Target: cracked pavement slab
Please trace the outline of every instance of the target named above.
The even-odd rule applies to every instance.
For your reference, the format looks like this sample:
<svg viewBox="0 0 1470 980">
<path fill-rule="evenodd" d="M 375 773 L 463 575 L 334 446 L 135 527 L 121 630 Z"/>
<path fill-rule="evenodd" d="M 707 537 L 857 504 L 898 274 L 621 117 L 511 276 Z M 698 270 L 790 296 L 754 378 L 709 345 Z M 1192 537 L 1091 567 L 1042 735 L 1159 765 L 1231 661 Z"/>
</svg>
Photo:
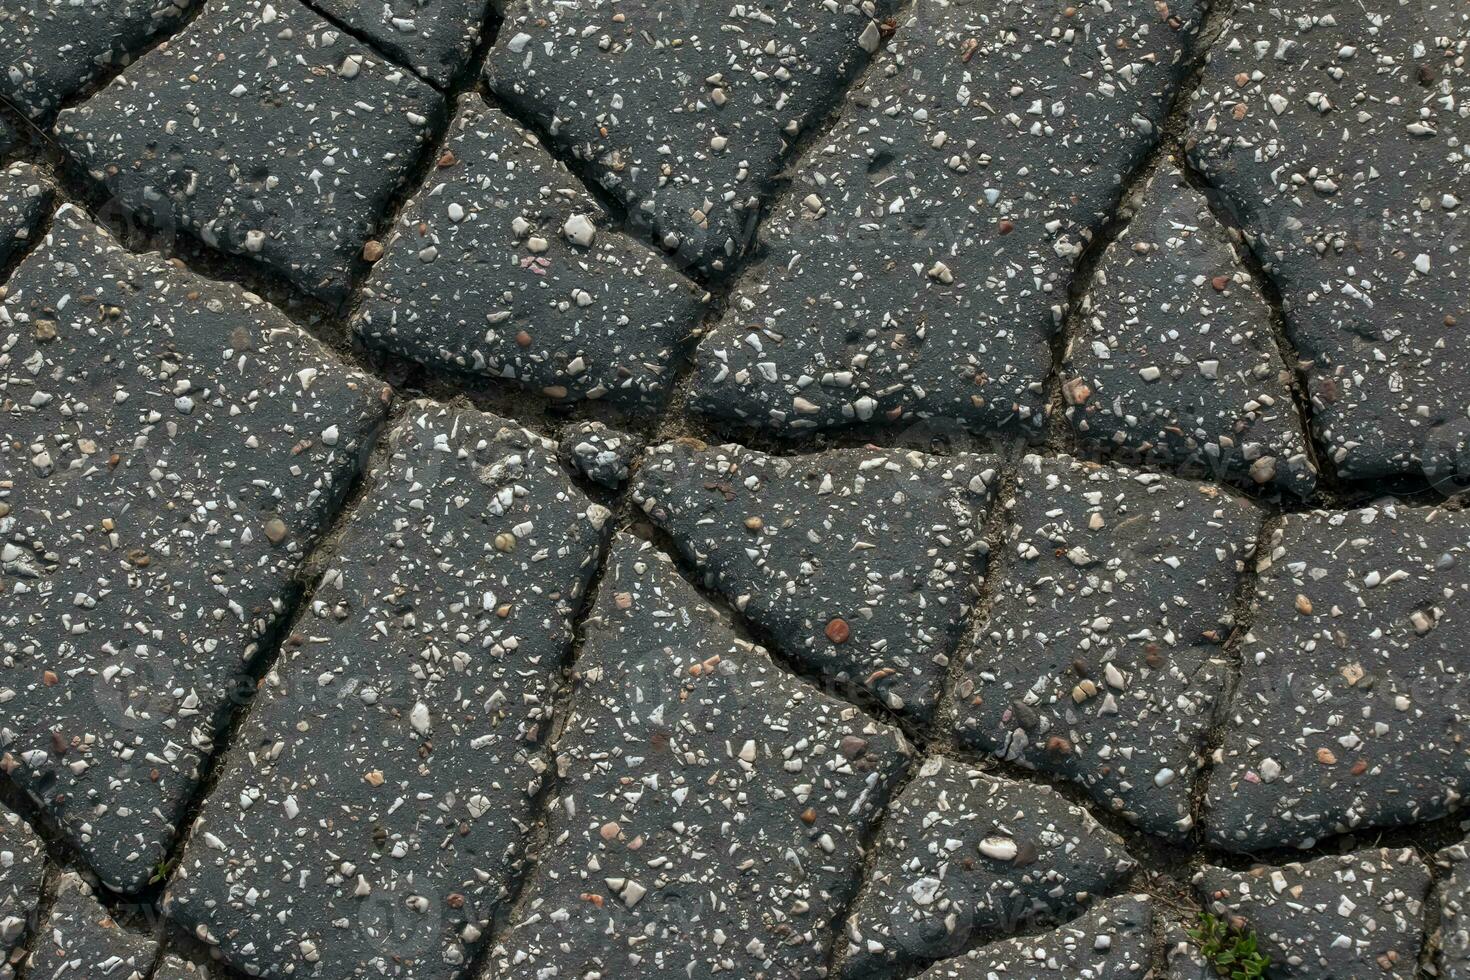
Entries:
<svg viewBox="0 0 1470 980">
<path fill-rule="evenodd" d="M 1278 348 L 1267 303 L 1205 199 L 1172 163 L 1165 163 L 1144 187 L 1138 208 L 1122 235 L 1107 249 L 1083 302 L 1078 331 L 1069 340 L 1062 367 L 1065 413 L 1082 447 L 1138 463 L 1245 485 L 1279 487 L 1305 499 L 1316 486 L 1316 473 L 1293 397 L 1291 371 Z"/>
<path fill-rule="evenodd" d="M 1243 873 L 1207 865 L 1196 875 L 1195 888 L 1212 911 L 1256 935 L 1260 950 L 1270 958 L 1272 977 L 1293 978 L 1380 977 L 1407 980 L 1416 976 L 1423 935 L 1424 900 L 1430 884 L 1429 870 L 1411 848 L 1395 849 L 1365 850 L 1279 866 L 1258 865 Z"/>
<path fill-rule="evenodd" d="M 29 163 L 17 162 L 0 171 L 0 270 L 29 247 L 38 229 L 53 207 L 54 190 L 50 182 L 39 169 Z"/>
<path fill-rule="evenodd" d="M 732 295 L 729 313 L 698 349 L 699 381 L 692 406 L 705 416 L 788 435 L 871 422 L 892 423 L 939 416 L 982 430 L 1042 431 L 1051 340 L 1064 312 L 1076 259 L 1119 201 L 1122 176 L 1137 168 L 1153 144 L 1182 77 L 1200 14 L 1192 0 L 1174 6 L 1166 16 L 1152 0 L 1124 0 L 1065 7 L 1037 2 L 971 4 L 931 0 L 903 16 L 893 39 L 843 105 L 842 116 L 797 165 L 793 186 L 762 226 L 763 257 Z"/>
<path fill-rule="evenodd" d="M 656 447 L 645 457 L 631 498 L 666 535 L 706 584 L 770 638 L 776 652 L 830 683 L 859 689 L 899 716 L 921 720 L 931 719 L 962 635 L 983 567 L 983 523 L 998 476 L 999 458 L 984 456 L 936 457 L 913 451 L 842 450 L 811 456 L 778 457 L 736 446 L 706 447 L 677 442 Z"/>
<path fill-rule="evenodd" d="M 1285 846 L 1306 846 L 1335 833 L 1406 825 L 1436 818 L 1458 807 L 1470 789 L 1470 746 L 1464 737 L 1470 712 L 1470 655 L 1458 625 L 1470 614 L 1470 580 L 1463 569 L 1470 558 L 1470 522 L 1464 512 L 1387 503 L 1354 511 L 1287 514 L 1258 557 L 1253 621 L 1241 644 L 1242 675 L 1207 788 L 1205 830 L 1209 842 L 1238 852 Z"/>
<path fill-rule="evenodd" d="M 117 923 L 97 899 L 92 889 L 78 874 L 69 871 L 60 875 L 56 897 L 47 920 L 38 931 L 38 939 L 25 967 L 27 980 L 72 980 L 82 976 L 104 978 L 108 980 L 149 980 L 158 951 L 156 940 L 146 934 L 133 931 Z"/>
<path fill-rule="evenodd" d="M 816 130 L 839 101 L 848 80 L 881 42 L 880 22 L 896 5 L 894 0 L 776 0 L 759 4 L 716 0 L 583 0 L 550 6 L 535 0 L 510 0 L 485 73 L 490 89 L 516 114 L 550 135 L 562 152 L 584 162 L 591 179 L 599 183 L 684 266 L 718 279 L 733 271 L 752 242 L 761 207 L 793 147 Z"/>
<path fill-rule="evenodd" d="M 1434 896 L 1439 915 L 1438 932 L 1436 938 L 1436 963 L 1440 976 L 1448 980 L 1470 980 L 1470 849 L 1464 841 L 1443 849 L 1434 857 L 1440 873 Z"/>
<path fill-rule="evenodd" d="M 346 298 L 354 275 L 364 266 L 360 254 L 446 116 L 444 97 L 408 72 L 391 64 L 297 1 L 223 0 L 212 4 L 178 36 L 139 59 L 93 98 L 62 113 L 54 130 L 57 141 L 114 201 L 163 234 L 186 230 L 214 249 L 255 262 L 307 293 L 335 306 Z"/>
<path fill-rule="evenodd" d="M 142 890 L 169 849 L 221 724 L 253 684 L 249 671 L 271 650 L 306 554 L 325 530 L 387 410 L 383 384 L 342 366 L 274 308 L 236 287 L 205 280 L 151 254 L 129 254 L 69 204 L 58 211 L 48 235 L 13 273 L 0 304 L 0 389 L 5 478 L 0 500 L 0 769 L 47 813 L 106 885 L 123 893 Z"/>
<path fill-rule="evenodd" d="M 1283 296 L 1287 333 L 1308 367 L 1316 434 L 1325 455 L 1344 478 L 1369 479 L 1404 473 L 1442 478 L 1467 476 L 1462 444 L 1470 433 L 1467 347 L 1459 339 L 1470 318 L 1470 279 L 1464 274 L 1466 231 L 1461 201 L 1470 199 L 1470 173 L 1462 159 L 1470 122 L 1458 108 L 1470 97 L 1470 7 L 1455 0 L 1270 0 L 1247 0 L 1235 6 L 1225 32 L 1210 50 L 1208 70 L 1192 102 L 1191 159 L 1221 195 Z"/>
<path fill-rule="evenodd" d="M 1041 935 L 1000 941 L 940 963 L 919 975 L 919 980 L 991 980 L 1001 976 L 1067 978 L 1071 980 L 1137 980 L 1148 975 L 1154 955 L 1153 904 L 1146 894 L 1107 900 L 1073 922 Z"/>
<path fill-rule="evenodd" d="M 1216 485 L 1074 460 L 1031 455 L 1022 460 L 1013 497 L 1006 503 L 1004 553 L 994 562 L 992 600 L 956 687 L 956 728 L 961 743 L 1082 786 L 1103 806 L 1153 834 L 1182 841 L 1193 829 L 1192 788 L 1217 703 L 1225 690 L 1226 658 L 1221 646 L 1231 631 L 1238 575 L 1260 532 L 1261 514 Z"/>
<path fill-rule="evenodd" d="M 570 719 L 555 748 L 560 783 L 548 806 L 547 840 L 510 931 L 492 954 L 490 972 L 504 978 L 610 975 L 624 969 L 649 978 L 680 978 L 726 972 L 734 976 L 822 977 L 834 922 L 857 888 L 865 842 L 910 752 L 898 731 L 780 671 L 760 648 L 745 641 L 684 581 L 664 554 L 626 534 L 617 535 L 579 661 Z"/>
<path fill-rule="evenodd" d="M 0 793 L 0 930 L 0 980 L 179 980 L 217 973 L 331 980 L 585 980 L 611 976 L 839 980 L 1214 976 L 1189 931 L 1204 904 L 1263 937 L 1280 975 L 1320 979 L 1465 973 L 1463 802 L 1470 785 L 1466 643 L 1470 407 L 1463 390 L 1470 0 L 676 0 L 8 0 L 0 24 Z"/>
<path fill-rule="evenodd" d="M 612 428 L 600 422 L 584 421 L 569 426 L 562 434 L 559 445 L 559 453 L 564 462 L 587 479 L 607 489 L 618 489 L 629 479 L 632 466 L 645 447 L 644 440 L 636 435 Z"/>
<path fill-rule="evenodd" d="M 199 0 L 9 0 L 0 11 L 0 97 L 32 119 L 44 118 L 87 87 L 128 63 L 144 45 L 178 30 Z"/>
<path fill-rule="evenodd" d="M 552 686 L 572 646 L 571 624 L 601 553 L 609 512 L 577 491 L 547 443 L 494 416 L 418 403 L 387 437 L 386 459 L 367 476 L 368 489 L 330 549 L 321 584 L 270 673 L 214 792 L 194 828 L 164 903 L 170 919 L 211 945 L 231 965 L 252 975 L 346 978 L 377 974 L 451 980 L 463 975 L 517 873 L 548 764 L 540 745 L 551 725 Z"/>
<path fill-rule="evenodd" d="M 600 399 L 634 412 L 651 413 L 663 403 L 676 372 L 675 353 L 699 327 L 707 300 L 704 291 L 678 274 L 656 251 L 611 227 L 597 200 L 522 127 L 472 93 L 464 97 L 426 185 L 407 205 L 368 282 L 354 328 L 366 344 L 438 369 L 509 380 L 559 403 Z"/>
<path fill-rule="evenodd" d="M 440 88 L 447 87 L 469 64 L 491 10 L 498 6 L 500 0 L 312 0 L 311 5 L 364 36 L 374 46 L 400 64 L 405 64 Z"/>
<path fill-rule="evenodd" d="M 1121 839 L 1051 788 L 989 775 L 962 762 L 935 756 L 928 758 L 897 800 L 889 807 L 875 846 L 876 860 L 844 929 L 840 977 L 876 978 L 900 975 L 915 967 L 962 953 L 979 941 L 1065 922 L 1080 913 L 1091 897 L 1117 887 L 1135 866 Z"/>
<path fill-rule="evenodd" d="M 41 901 L 46 855 L 43 841 L 20 816 L 0 805 L 0 980 L 14 980 L 16 967 L 25 953 L 24 944 L 35 923 Z"/>
</svg>

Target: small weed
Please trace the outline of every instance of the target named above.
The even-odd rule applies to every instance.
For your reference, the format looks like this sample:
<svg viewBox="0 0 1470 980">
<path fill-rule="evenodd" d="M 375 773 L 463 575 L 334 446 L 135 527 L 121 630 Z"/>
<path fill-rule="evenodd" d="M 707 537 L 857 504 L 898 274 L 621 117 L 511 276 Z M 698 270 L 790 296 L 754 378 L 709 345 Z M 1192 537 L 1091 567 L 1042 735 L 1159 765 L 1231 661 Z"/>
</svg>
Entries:
<svg viewBox="0 0 1470 980">
<path fill-rule="evenodd" d="M 1266 977 L 1266 971 L 1270 964 L 1269 958 L 1258 950 L 1255 935 L 1234 928 L 1210 913 L 1200 913 L 1198 927 L 1188 930 L 1188 935 L 1198 946 L 1202 955 L 1213 967 L 1218 974 L 1228 980 L 1259 980 Z"/>
<path fill-rule="evenodd" d="M 155 866 L 148 883 L 151 885 L 161 883 L 166 881 L 172 868 L 172 862 L 168 860 L 161 860 Z"/>
</svg>

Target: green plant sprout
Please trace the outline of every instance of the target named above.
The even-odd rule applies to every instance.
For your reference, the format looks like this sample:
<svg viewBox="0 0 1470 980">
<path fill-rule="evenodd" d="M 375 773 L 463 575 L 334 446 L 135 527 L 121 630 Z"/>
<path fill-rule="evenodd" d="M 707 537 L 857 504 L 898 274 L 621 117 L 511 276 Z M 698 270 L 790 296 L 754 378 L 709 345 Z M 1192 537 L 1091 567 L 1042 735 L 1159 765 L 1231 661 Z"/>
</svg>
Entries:
<svg viewBox="0 0 1470 980">
<path fill-rule="evenodd" d="M 1203 957 L 1221 977 L 1231 980 L 1259 980 L 1266 977 L 1270 959 L 1258 950 L 1256 937 L 1247 931 L 1234 928 L 1210 913 L 1201 912 L 1198 927 L 1187 930 L 1187 934 L 1197 945 Z"/>
</svg>

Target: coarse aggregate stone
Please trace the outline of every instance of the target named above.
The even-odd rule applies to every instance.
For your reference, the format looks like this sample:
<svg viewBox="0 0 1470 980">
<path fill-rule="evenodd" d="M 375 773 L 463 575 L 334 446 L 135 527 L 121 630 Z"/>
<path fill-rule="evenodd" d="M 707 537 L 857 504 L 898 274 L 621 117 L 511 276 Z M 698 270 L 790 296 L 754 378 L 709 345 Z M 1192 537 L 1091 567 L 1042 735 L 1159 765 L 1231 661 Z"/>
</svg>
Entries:
<svg viewBox="0 0 1470 980">
<path fill-rule="evenodd" d="M 1449 980 L 1470 980 L 1470 849 L 1464 841 L 1442 849 L 1435 855 L 1435 862 L 1440 872 L 1435 892 L 1435 900 L 1439 914 L 1436 942 L 1436 964 L 1439 976 Z"/>
<path fill-rule="evenodd" d="M 1464 736 L 1470 712 L 1470 656 L 1460 626 L 1470 614 L 1470 581 L 1463 568 L 1470 559 L 1470 521 L 1465 513 L 1438 508 L 1415 508 L 1388 501 L 1358 510 L 1288 514 L 1257 557 L 1254 619 L 1241 644 L 1243 668 L 1240 686 L 1224 724 L 1224 739 L 1207 787 L 1205 829 L 1209 842 L 1241 852 L 1281 846 L 1307 846 L 1334 833 L 1405 825 L 1435 818 L 1459 806 L 1470 787 L 1470 745 Z"/>
<path fill-rule="evenodd" d="M 935 756 L 926 760 L 915 778 L 889 808 L 876 843 L 876 860 L 844 930 L 845 950 L 840 975 L 850 978 L 881 977 L 962 953 L 981 940 L 1064 922 L 1080 913 L 1091 898 L 1119 885 L 1135 865 L 1119 838 L 1052 789 L 993 776 L 958 761 Z"/>
<path fill-rule="evenodd" d="M 194 963 L 186 960 L 173 953 L 166 953 L 153 974 L 151 980 L 190 980 L 205 976 L 204 971 Z"/>
<path fill-rule="evenodd" d="M 340 364 L 276 310 L 240 288 L 204 279 L 156 256 L 127 253 L 73 206 L 59 209 L 46 236 L 12 274 L 0 305 L 0 444 L 4 450 L 0 513 L 0 773 L 35 800 L 106 885 L 123 893 L 143 889 L 167 853 L 221 724 L 253 684 L 248 673 L 267 652 L 291 602 L 298 569 L 344 495 L 386 411 L 387 388 Z"/>
<path fill-rule="evenodd" d="M 815 144 L 796 169 L 793 186 L 763 225 L 764 258 L 734 291 L 727 316 L 700 345 L 693 408 L 709 417 L 788 435 L 871 422 L 893 423 L 938 416 L 984 430 L 1042 431 L 1052 338 L 1061 321 L 1078 256 L 1118 203 L 1123 182 L 1156 143 L 1168 107 L 1185 73 L 1201 10 L 1193 0 L 1162 7 L 1151 0 L 1116 0 L 1067 6 L 1033 1 L 980 4 L 927 0 L 904 13 L 891 42 L 847 100 L 835 128 Z"/>
<path fill-rule="evenodd" d="M 1153 834 L 1182 841 L 1193 830 L 1192 787 L 1227 674 L 1223 644 L 1231 630 L 1238 575 L 1261 530 L 1261 515 L 1249 504 L 1212 484 L 1071 459 L 1028 456 L 1021 461 L 1013 497 L 1006 502 L 1004 554 L 992 574 L 992 600 L 956 688 L 956 726 L 961 743 L 1082 786 L 1102 805 Z"/>
<path fill-rule="evenodd" d="M 1267 304 L 1205 199 L 1173 164 L 1166 164 L 1145 184 L 1139 208 L 1122 235 L 1108 248 L 1083 302 L 1078 333 L 1070 338 L 1063 364 L 1065 411 L 1080 445 L 1093 452 L 1116 454 L 1134 462 L 1251 486 L 1278 487 L 1307 498 L 1316 487 L 1316 471 L 1293 399 L 1291 369 L 1278 350 Z"/>
<path fill-rule="evenodd" d="M 919 980 L 992 980 L 999 977 L 1064 977 L 1070 980 L 1127 980 L 1149 976 L 1153 954 L 1153 905 L 1147 895 L 1133 895 L 1105 901 L 1073 922 L 1038 936 L 1004 940 L 937 964 L 921 974 Z"/>
<path fill-rule="evenodd" d="M 586 478 L 605 488 L 616 489 L 622 486 L 629 478 L 634 459 L 644 448 L 644 440 L 637 436 L 596 421 L 585 421 L 569 425 L 559 439 L 559 453 L 564 462 Z"/>
<path fill-rule="evenodd" d="M 647 516 L 666 533 L 704 581 L 769 636 L 779 652 L 828 681 L 857 685 L 895 713 L 922 720 L 932 716 L 950 663 L 959 646 L 983 567 L 983 526 L 1001 461 L 991 456 L 940 457 L 900 450 L 840 450 L 810 456 L 778 457 L 732 445 L 712 447 L 675 441 L 647 453 L 631 496 Z"/>
<path fill-rule="evenodd" d="M 713 0 L 584 0 L 551 6 L 536 0 L 510 0 L 486 73 L 494 94 L 552 138 L 561 151 L 585 162 L 592 176 L 683 265 L 717 278 L 733 271 L 752 242 L 762 202 L 793 146 L 816 130 L 839 101 L 848 78 L 878 47 L 895 0 L 770 0 L 760 3 Z"/>
<path fill-rule="evenodd" d="M 1381 848 L 1329 856 L 1302 863 L 1258 865 L 1243 873 L 1206 865 L 1196 877 L 1195 886 L 1210 910 L 1256 935 L 1259 950 L 1271 959 L 1270 976 L 1284 978 L 1415 978 L 1423 934 L 1424 899 L 1430 883 L 1429 870 L 1413 850 Z"/>
<path fill-rule="evenodd" d="M 28 248 L 42 222 L 52 209 L 54 194 L 52 185 L 42 172 L 32 164 L 17 162 L 0 171 L 0 270 Z"/>
<path fill-rule="evenodd" d="M 46 857 L 44 845 L 41 839 L 20 816 L 0 805 L 0 980 L 14 980 L 16 963 L 24 952 L 24 943 L 35 922 L 41 900 Z"/>
<path fill-rule="evenodd" d="M 762 649 L 741 639 L 677 572 L 663 553 L 624 533 L 617 535 L 579 661 L 570 717 L 556 748 L 559 783 L 548 807 L 547 840 L 515 921 L 491 957 L 490 975 L 508 978 L 611 976 L 623 970 L 647 978 L 730 976 L 822 977 L 834 922 L 858 886 L 865 841 L 910 752 L 900 732 L 778 670 Z"/>
<path fill-rule="evenodd" d="M 0 27 L 0 979 L 583 980 L 611 977 L 973 980 L 1216 976 L 1190 933 L 1203 909 L 1257 938 L 1278 978 L 1470 977 L 1466 847 L 1449 828 L 1470 787 L 1465 488 L 1470 487 L 1464 234 L 1470 9 L 1465 0 L 678 0 L 7 0 Z"/>
<path fill-rule="evenodd" d="M 27 116 L 40 120 L 105 75 L 125 65 L 148 44 L 177 30 L 200 0 L 9 0 L 0 10 L 0 98 Z"/>
<path fill-rule="evenodd" d="M 39 930 L 34 948 L 24 967 L 26 980 L 75 980 L 82 977 L 110 980 L 148 980 L 157 956 L 157 941 L 146 934 L 135 932 L 120 925 L 99 902 L 90 886 L 77 873 L 68 871 L 59 876 L 56 896 L 47 920 Z"/>
<path fill-rule="evenodd" d="M 674 357 L 681 343 L 697 331 L 704 312 L 706 293 L 676 272 L 657 251 L 610 227 L 598 201 L 527 131 L 475 94 L 465 95 L 427 184 L 405 209 L 369 281 L 354 329 L 365 343 L 434 368 L 510 380 L 560 402 L 598 399 L 647 413 L 661 405 L 675 373 Z"/>
<path fill-rule="evenodd" d="M 398 64 L 407 65 L 439 87 L 448 87 L 469 63 L 491 10 L 498 0 L 312 0 L 312 5 L 359 33 Z"/>
<path fill-rule="evenodd" d="M 1470 429 L 1470 354 L 1461 338 L 1470 316 L 1470 277 L 1465 276 L 1465 214 L 1459 202 L 1470 199 L 1470 170 L 1463 161 L 1470 120 L 1460 109 L 1470 95 L 1470 6 L 1456 0 L 1247 0 L 1232 7 L 1226 30 L 1210 51 L 1207 75 L 1192 101 L 1191 157 L 1208 182 L 1219 190 L 1283 297 L 1287 333 L 1308 370 L 1316 434 L 1326 457 L 1345 478 L 1370 479 L 1401 473 L 1447 478 L 1468 468 L 1461 446 Z"/>
<path fill-rule="evenodd" d="M 445 118 L 445 98 L 411 73 L 388 62 L 296 0 L 223 0 L 212 4 L 177 37 L 138 60 L 96 96 L 62 113 L 55 127 L 55 138 L 113 201 L 165 232 L 185 229 L 220 251 L 249 259 L 327 303 L 341 303 L 361 262 L 360 253 Z"/>
<path fill-rule="evenodd" d="M 337 978 L 379 975 L 451 979 L 461 976 L 503 899 L 520 860 L 547 762 L 539 746 L 551 723 L 552 683 L 572 645 L 571 623 L 601 552 L 609 512 L 574 488 L 550 444 L 496 417 L 417 403 L 387 438 L 388 460 L 368 476 L 371 486 L 349 517 L 303 622 L 262 684 L 262 694 L 192 835 L 165 902 L 170 918 L 216 947 L 227 962 L 253 975 Z"/>
</svg>

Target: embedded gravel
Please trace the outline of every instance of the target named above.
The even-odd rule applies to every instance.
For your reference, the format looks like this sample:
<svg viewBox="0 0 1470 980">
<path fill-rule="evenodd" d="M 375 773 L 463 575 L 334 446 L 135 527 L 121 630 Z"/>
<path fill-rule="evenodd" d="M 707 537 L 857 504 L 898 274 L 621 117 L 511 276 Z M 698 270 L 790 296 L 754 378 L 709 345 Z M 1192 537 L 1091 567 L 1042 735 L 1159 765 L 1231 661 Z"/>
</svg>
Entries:
<svg viewBox="0 0 1470 980">
<path fill-rule="evenodd" d="M 1387 503 L 1351 512 L 1289 514 L 1258 557 L 1254 620 L 1242 643 L 1243 677 L 1225 726 L 1225 739 L 1206 791 L 1206 833 L 1211 842 L 1242 852 L 1277 846 L 1308 846 L 1324 836 L 1356 829 L 1398 826 L 1435 818 L 1457 807 L 1470 789 L 1470 744 L 1464 736 L 1470 715 L 1470 653 L 1458 628 L 1470 614 L 1470 521 L 1465 513 Z"/>
<path fill-rule="evenodd" d="M 843 977 L 889 977 L 915 966 L 964 952 L 980 940 L 1066 921 L 1079 913 L 1091 898 L 1118 885 L 1134 866 L 1120 839 L 1052 789 L 992 776 L 958 761 L 936 756 L 928 758 L 901 796 L 890 806 L 875 847 L 876 860 L 845 928 L 845 954 L 840 972 Z"/>
<path fill-rule="evenodd" d="M 1258 939 L 1275 978 L 1470 977 L 1464 799 L 1470 791 L 1470 575 L 1469 279 L 1462 226 L 1470 176 L 1470 4 L 1449 0 L 5 0 L 0 36 L 0 980 L 187 980 L 216 974 L 318 980 L 593 980 L 610 977 L 793 980 L 1214 977 L 1191 932 L 1204 910 Z"/>
<path fill-rule="evenodd" d="M 385 53 L 397 63 L 406 65 L 439 87 L 446 87 L 466 68 L 492 8 L 498 5 L 497 0 L 313 0 L 312 5 L 366 38 L 376 49 Z"/>
<path fill-rule="evenodd" d="M 1260 531 L 1260 514 L 1218 486 L 1069 459 L 1028 456 L 1021 463 L 1013 499 L 1007 504 L 1004 553 L 995 572 L 992 602 L 956 690 L 958 736 L 962 743 L 1084 786 L 1101 804 L 1153 834 L 1183 840 L 1193 828 L 1191 798 L 1204 738 L 1223 690 L 1226 668 L 1222 644 L 1230 632 L 1238 574 Z"/>
<path fill-rule="evenodd" d="M 548 806 L 547 842 L 512 928 L 492 955 L 491 975 L 507 978 L 610 976 L 622 971 L 649 978 L 728 976 L 823 977 L 834 921 L 858 886 L 864 843 L 905 761 L 907 746 L 897 731 L 779 671 L 763 650 L 741 639 L 677 572 L 663 553 L 624 533 L 617 536 L 578 664 L 570 719 L 556 749 L 560 784 Z"/>
<path fill-rule="evenodd" d="M 364 247 L 445 117 L 444 98 L 410 73 L 390 64 L 297 1 L 223 0 L 212 4 L 175 39 L 142 57 L 95 97 L 63 113 L 54 129 L 57 140 L 114 201 L 163 230 L 187 229 L 213 248 L 254 261 L 329 304 L 344 301 Z"/>
<path fill-rule="evenodd" d="M 1470 980 L 1470 848 L 1462 841 L 1444 849 L 1435 856 L 1441 874 L 1436 890 L 1439 919 L 1437 942 L 1437 964 L 1440 976 L 1448 980 Z"/>
<path fill-rule="evenodd" d="M 815 131 L 838 102 L 848 79 L 881 44 L 880 21 L 896 6 L 894 0 L 777 0 L 767 3 L 646 0 L 590 0 L 552 5 L 535 0 L 510 0 L 487 69 L 487 81 L 497 97 L 552 138 L 563 152 L 584 162 L 590 174 L 683 265 L 715 278 L 732 272 L 753 240 L 762 202 L 793 146 Z"/>
<path fill-rule="evenodd" d="M 0 306 L 0 388 L 5 480 L 0 486 L 0 569 L 4 588 L 0 616 L 0 770 L 48 811 L 105 884 L 124 893 L 144 887 L 167 852 L 220 725 L 251 684 L 248 671 L 271 651 L 300 566 L 343 496 L 386 409 L 383 385 L 338 364 L 275 309 L 235 287 L 204 280 L 154 256 L 129 254 L 69 204 L 59 210 L 47 236 L 13 273 Z"/>
<path fill-rule="evenodd" d="M 837 126 L 800 163 L 791 189 L 763 226 L 764 260 L 740 283 L 725 319 L 699 349 L 700 382 L 692 405 L 707 416 L 791 435 L 812 429 L 940 416 L 988 430 L 1018 428 L 1040 434 L 1053 334 L 1063 316 L 1076 259 L 1119 201 L 1122 175 L 1136 169 L 1153 143 L 1182 75 L 1200 13 L 1192 0 L 1173 5 L 1166 17 L 1152 0 L 1123 0 L 1066 7 L 1028 0 L 978 12 L 973 4 L 932 0 L 913 7 L 844 108 Z"/>
<path fill-rule="evenodd" d="M 56 898 L 25 968 L 26 980 L 73 980 L 83 977 L 111 980 L 145 980 L 150 976 L 157 954 L 157 942 L 147 935 L 124 929 L 98 901 L 89 885 L 75 872 L 65 872 L 58 881 Z"/>
<path fill-rule="evenodd" d="M 639 453 L 644 449 L 644 441 L 638 436 L 611 428 L 600 422 L 584 421 L 567 426 L 560 439 L 559 450 L 562 460 L 586 478 L 607 489 L 618 489 L 629 479 L 630 469 Z"/>
<path fill-rule="evenodd" d="M 1212 46 L 1206 78 L 1192 100 L 1191 158 L 1210 184 L 1217 187 L 1282 294 L 1288 334 L 1308 368 L 1317 435 L 1337 473 L 1353 479 L 1470 468 L 1455 447 L 1465 435 L 1470 349 L 1459 339 L 1470 318 L 1470 278 L 1464 274 L 1465 231 L 1460 201 L 1470 200 L 1470 170 L 1464 166 L 1463 144 L 1470 135 L 1470 118 L 1458 109 L 1470 98 L 1470 6 L 1452 1 L 1247 0 L 1234 6 L 1225 34 Z"/>
<path fill-rule="evenodd" d="M 938 964 L 921 974 L 919 980 L 991 980 L 1001 976 L 1066 978 L 1072 980 L 1134 980 L 1148 975 L 1153 958 L 1153 905 L 1146 894 L 1110 899 L 1070 924 L 1040 935 L 998 942 Z"/>
<path fill-rule="evenodd" d="M 1428 869 L 1411 848 L 1397 850 L 1373 849 L 1278 866 L 1258 865 L 1243 873 L 1206 865 L 1196 878 L 1196 889 L 1212 911 L 1252 931 L 1271 962 L 1272 978 L 1414 978 L 1423 936 L 1423 908 L 1430 881 Z"/>
<path fill-rule="evenodd" d="M 0 171 L 0 270 L 24 252 L 35 239 L 36 233 L 44 218 L 51 210 L 54 193 L 51 183 L 39 169 L 29 163 L 17 162 Z"/>
<path fill-rule="evenodd" d="M 72 96 L 126 64 L 144 46 L 177 30 L 199 0 L 9 0 L 0 11 L 0 97 L 28 116 L 38 119 L 49 115 Z"/>
<path fill-rule="evenodd" d="M 1291 370 L 1278 350 L 1267 304 L 1205 199 L 1172 164 L 1166 164 L 1146 184 L 1139 207 L 1122 236 L 1108 248 L 1080 312 L 1082 327 L 1070 340 L 1063 364 L 1065 411 L 1080 444 L 1092 452 L 1116 454 L 1131 461 L 1251 486 L 1277 486 L 1305 498 L 1315 489 L 1316 472 L 1293 400 Z"/>
<path fill-rule="evenodd" d="M 537 139 L 472 93 L 464 98 L 426 185 L 404 210 L 395 233 L 369 280 L 355 328 L 365 343 L 435 368 L 508 379 L 558 401 L 602 399 L 626 408 L 650 411 L 660 406 L 674 376 L 674 352 L 698 327 L 704 311 L 704 292 L 674 271 L 657 252 L 611 228 L 595 198 L 544 150 Z"/>
<path fill-rule="evenodd" d="M 402 971 L 422 980 L 458 977 L 490 925 L 520 858 L 547 762 L 538 746 L 551 724 L 552 684 L 571 646 L 571 621 L 598 560 L 609 512 L 576 491 L 548 444 L 494 417 L 420 404 L 387 437 L 387 460 L 369 476 L 370 486 L 335 543 L 306 619 L 295 626 L 189 842 L 165 902 L 170 917 L 211 944 L 234 966 L 253 975 L 345 978 Z"/>
<path fill-rule="evenodd" d="M 41 899 L 45 859 L 45 851 L 43 841 L 19 816 L 0 805 L 0 980 L 13 980 L 15 967 L 23 953 L 24 942 L 34 925 Z"/>
<path fill-rule="evenodd" d="M 931 718 L 952 658 L 957 651 L 983 567 L 982 527 L 998 473 L 999 459 L 982 456 L 942 458 L 916 452 L 844 450 L 813 456 L 777 457 L 731 445 L 709 448 L 678 442 L 655 447 L 645 458 L 631 496 L 709 586 L 723 595 L 745 617 L 770 636 L 778 652 L 829 682 L 854 686 L 896 713 L 921 720 Z"/>
</svg>

